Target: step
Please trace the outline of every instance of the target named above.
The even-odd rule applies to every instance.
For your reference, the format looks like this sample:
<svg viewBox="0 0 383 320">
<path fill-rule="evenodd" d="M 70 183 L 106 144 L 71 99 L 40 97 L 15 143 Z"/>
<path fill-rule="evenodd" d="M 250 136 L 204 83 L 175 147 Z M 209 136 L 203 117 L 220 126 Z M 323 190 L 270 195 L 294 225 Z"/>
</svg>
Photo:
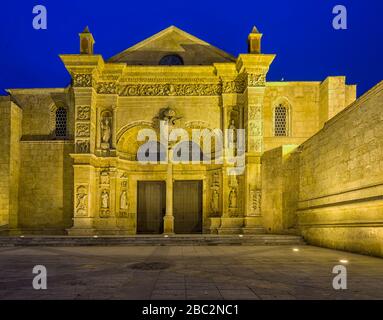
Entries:
<svg viewBox="0 0 383 320">
<path fill-rule="evenodd" d="M 128 246 L 147 245 L 145 246 L 162 245 L 216 245 L 300 245 L 304 244 L 303 237 L 291 235 L 274 235 L 269 234 L 265 235 L 173 235 L 143 235 L 121 236 L 20 236 L 0 237 L 0 247 L 25 246 Z"/>
</svg>

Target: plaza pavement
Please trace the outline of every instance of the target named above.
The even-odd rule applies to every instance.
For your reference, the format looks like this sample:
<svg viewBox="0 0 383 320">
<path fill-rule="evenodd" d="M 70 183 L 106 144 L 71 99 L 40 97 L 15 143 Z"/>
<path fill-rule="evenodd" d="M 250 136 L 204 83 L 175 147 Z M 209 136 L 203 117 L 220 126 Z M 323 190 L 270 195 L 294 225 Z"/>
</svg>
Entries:
<svg viewBox="0 0 383 320">
<path fill-rule="evenodd" d="M 217 299 L 221 300 L 264 299 L 383 299 L 383 259 L 303 245 L 299 246 L 294 247 L 286 246 L 139 246 L 81 247 L 0 247 L 0 299 L 162 299 L 166 300 L 179 299 Z M 347 260 L 348 290 L 333 290 L 332 281 L 335 276 L 332 272 L 333 266 L 341 264 L 338 260 Z M 45 265 L 48 273 L 48 290 L 33 290 L 32 285 L 33 275 L 32 268 L 36 265 Z"/>
</svg>

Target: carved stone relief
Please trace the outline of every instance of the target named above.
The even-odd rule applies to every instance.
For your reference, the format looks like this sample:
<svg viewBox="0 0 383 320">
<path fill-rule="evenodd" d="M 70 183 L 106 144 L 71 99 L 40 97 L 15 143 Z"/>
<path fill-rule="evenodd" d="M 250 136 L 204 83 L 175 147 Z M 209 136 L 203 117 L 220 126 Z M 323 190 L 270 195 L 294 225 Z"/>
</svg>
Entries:
<svg viewBox="0 0 383 320">
<path fill-rule="evenodd" d="M 258 216 L 262 215 L 261 214 L 261 190 L 257 189 L 253 189 L 251 190 L 250 191 L 250 207 L 251 215 Z"/>
<path fill-rule="evenodd" d="M 90 144 L 89 140 L 77 140 L 76 145 L 76 152 L 79 153 L 89 153 L 90 149 Z"/>
<path fill-rule="evenodd" d="M 78 217 L 84 217 L 88 216 L 88 194 L 87 187 L 83 185 L 81 185 L 76 188 L 76 197 L 75 216 Z"/>
<path fill-rule="evenodd" d="M 220 195 L 219 197 L 220 189 L 220 184 L 219 175 L 218 173 L 214 173 L 214 174 L 212 177 L 211 192 L 211 196 L 210 205 L 211 215 L 209 216 L 215 217 L 213 216 L 218 216 L 219 212 L 219 201 Z"/>
<path fill-rule="evenodd" d="M 90 120 L 90 107 L 88 106 L 78 106 L 77 109 L 77 120 Z"/>
<path fill-rule="evenodd" d="M 105 218 L 110 216 L 110 210 L 109 206 L 110 204 L 110 200 L 109 191 L 105 189 L 103 189 L 101 193 L 100 200 L 100 216 L 101 218 Z"/>
<path fill-rule="evenodd" d="M 73 82 L 73 86 L 78 87 L 92 87 L 93 82 L 92 81 L 92 75 L 90 74 L 73 74 L 72 76 Z"/>
<path fill-rule="evenodd" d="M 86 123 L 78 123 L 76 126 L 76 136 L 79 137 L 89 137 L 90 135 L 90 125 Z"/>
</svg>

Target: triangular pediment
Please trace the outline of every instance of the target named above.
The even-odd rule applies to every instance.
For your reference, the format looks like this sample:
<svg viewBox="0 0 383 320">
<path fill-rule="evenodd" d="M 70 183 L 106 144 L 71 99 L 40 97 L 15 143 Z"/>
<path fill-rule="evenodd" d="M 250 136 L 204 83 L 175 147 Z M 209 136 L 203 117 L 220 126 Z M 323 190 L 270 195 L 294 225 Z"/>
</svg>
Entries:
<svg viewBox="0 0 383 320">
<path fill-rule="evenodd" d="M 229 54 L 194 36 L 174 26 L 171 26 L 143 41 L 110 58 L 108 62 L 122 62 L 131 65 L 158 65 L 160 61 L 164 56 L 171 55 L 177 55 L 182 58 L 185 65 L 210 65 L 219 62 L 232 62 L 236 59 Z"/>
</svg>

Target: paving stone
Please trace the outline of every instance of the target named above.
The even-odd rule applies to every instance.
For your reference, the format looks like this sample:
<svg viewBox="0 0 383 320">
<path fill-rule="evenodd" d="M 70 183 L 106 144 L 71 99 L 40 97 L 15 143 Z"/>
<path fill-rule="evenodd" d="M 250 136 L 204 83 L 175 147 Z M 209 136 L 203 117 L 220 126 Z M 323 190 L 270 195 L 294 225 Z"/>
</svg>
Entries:
<svg viewBox="0 0 383 320">
<path fill-rule="evenodd" d="M 329 299 L 333 300 L 348 299 L 383 299 L 383 259 L 376 258 L 302 245 L 298 257 L 284 246 L 260 247 L 225 246 L 209 247 L 202 246 L 156 247 L 143 247 L 121 246 L 112 248 L 106 247 L 48 247 L 9 248 L 0 251 L 0 299 L 31 299 L 35 300 L 54 299 L 154 299 L 166 300 L 179 299 L 203 300 L 218 299 L 232 300 L 249 299 Z M 332 268 L 339 263 L 339 257 L 346 257 L 349 261 L 348 268 L 348 290 L 337 291 L 332 288 Z M 48 271 L 48 290 L 32 290 L 32 267 L 38 264 L 46 266 Z M 144 262 L 170 263 L 165 270 L 147 270 L 133 269 L 128 266 Z M 204 263 L 204 256 L 212 264 Z"/>
</svg>

